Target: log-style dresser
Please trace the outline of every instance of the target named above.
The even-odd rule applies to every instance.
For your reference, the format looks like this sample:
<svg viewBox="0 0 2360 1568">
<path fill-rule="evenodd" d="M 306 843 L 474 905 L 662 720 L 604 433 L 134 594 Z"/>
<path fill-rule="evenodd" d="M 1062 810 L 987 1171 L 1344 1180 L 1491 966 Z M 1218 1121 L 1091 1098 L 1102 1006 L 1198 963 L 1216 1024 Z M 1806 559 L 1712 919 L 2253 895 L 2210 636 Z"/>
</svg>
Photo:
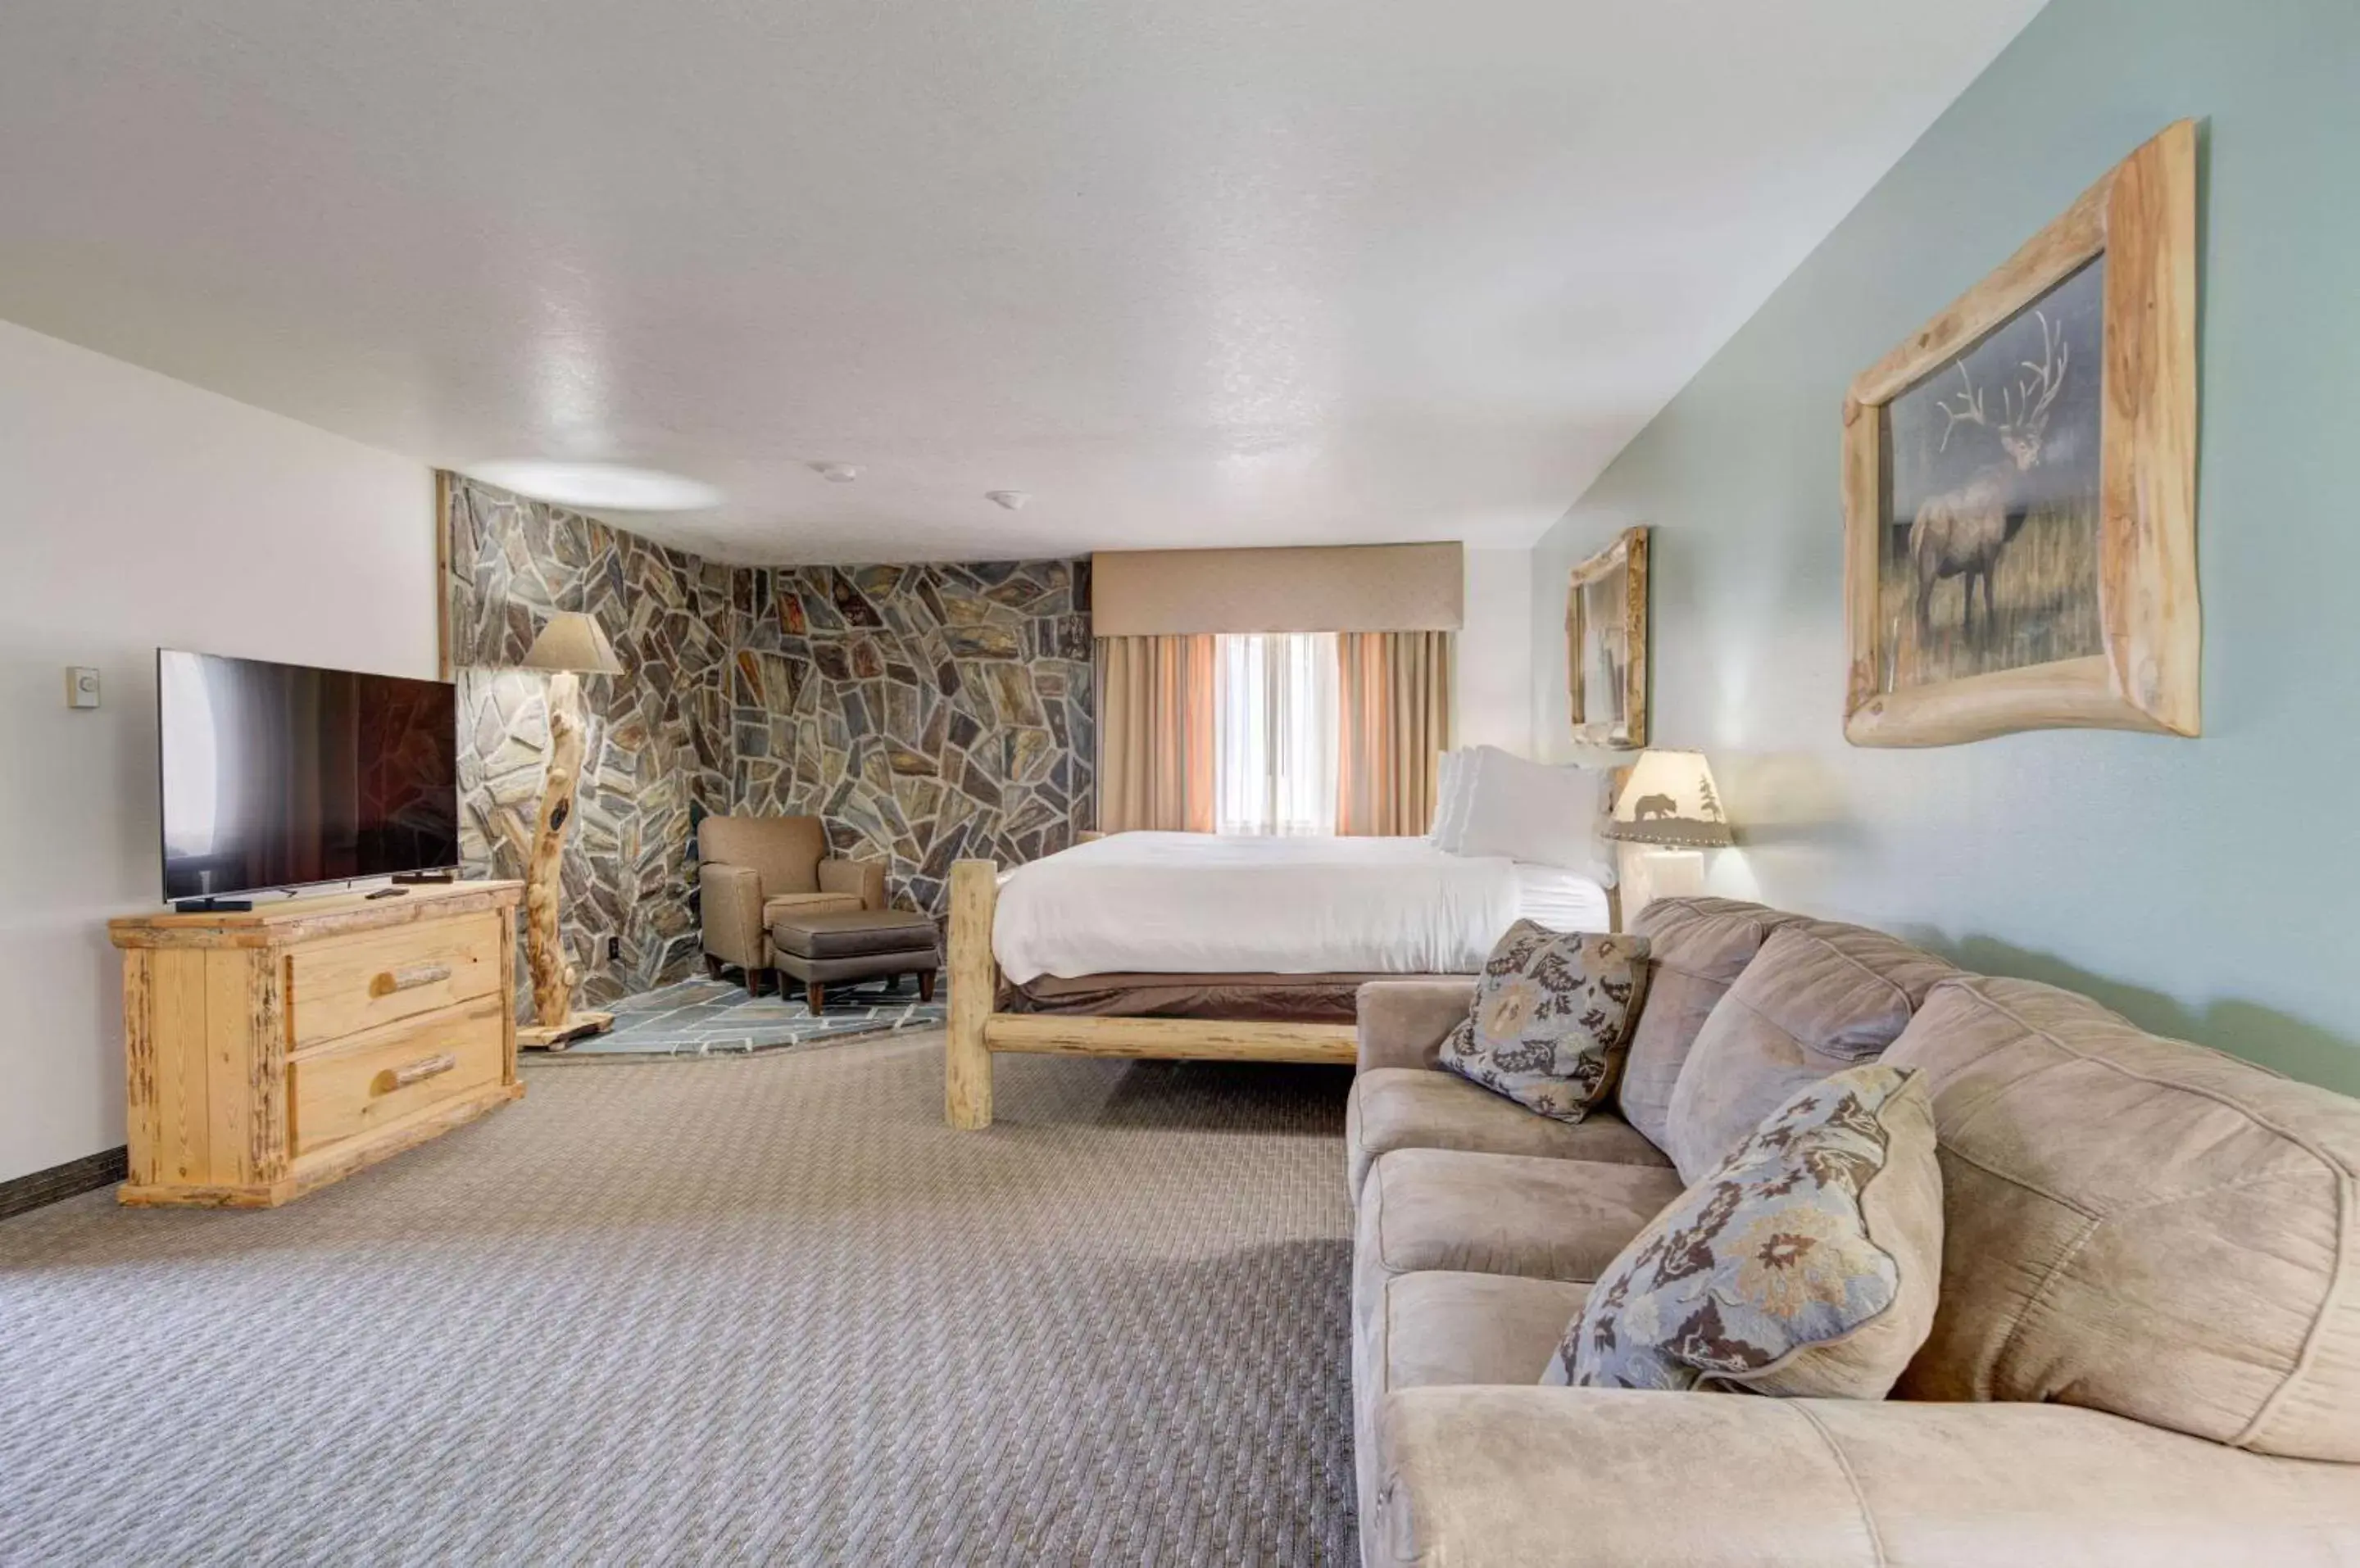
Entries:
<svg viewBox="0 0 2360 1568">
<path fill-rule="evenodd" d="M 110 937 L 124 954 L 129 1174 L 118 1195 L 127 1204 L 273 1206 L 425 1140 L 520 1096 L 513 1011 L 514 923 L 521 883 L 475 882 L 406 888 L 394 897 L 346 894 L 293 898 L 239 912 L 136 916 L 110 921 Z"/>
</svg>

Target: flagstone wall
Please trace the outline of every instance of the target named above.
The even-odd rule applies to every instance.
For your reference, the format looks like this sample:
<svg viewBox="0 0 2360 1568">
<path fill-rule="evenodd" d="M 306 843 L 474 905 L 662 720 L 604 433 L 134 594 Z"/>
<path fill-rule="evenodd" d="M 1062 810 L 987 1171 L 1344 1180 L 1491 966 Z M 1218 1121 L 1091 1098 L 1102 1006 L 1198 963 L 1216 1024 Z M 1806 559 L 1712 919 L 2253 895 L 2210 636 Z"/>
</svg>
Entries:
<svg viewBox="0 0 2360 1568">
<path fill-rule="evenodd" d="M 1052 561 L 973 564 L 749 569 L 738 573 L 734 684 L 735 809 L 760 814 L 818 814 L 826 823 L 835 853 L 885 860 L 894 904 L 944 916 L 950 862 L 969 855 L 1016 865 L 1069 846 L 1092 820 L 1095 746 L 1087 561 Z"/>
<path fill-rule="evenodd" d="M 606 629 L 626 673 L 581 677 L 587 721 L 585 773 L 563 866 L 562 931 L 567 953 L 583 972 L 582 1000 L 595 1004 L 685 974 L 700 955 L 689 844 L 694 810 L 726 811 L 733 789 L 727 687 L 731 571 L 576 515 L 453 476 L 446 487 L 452 675 L 458 688 L 462 855 L 465 875 L 520 878 L 542 785 L 546 675 L 516 668 L 552 610 L 585 610 Z M 529 1002 L 529 984 L 519 965 L 519 1007 Z"/>
<path fill-rule="evenodd" d="M 514 668 L 552 610 L 592 613 L 614 641 L 624 675 L 584 678 L 589 762 L 564 864 L 564 942 L 592 1003 L 681 977 L 699 960 L 692 824 L 706 812 L 819 815 L 835 854 L 885 860 L 894 905 L 945 915 L 949 862 L 968 855 L 1016 865 L 1067 846 L 1092 822 L 1095 744 L 1086 561 L 834 568 L 733 567 L 672 550 L 585 517 L 454 476 L 447 484 L 453 675 L 459 686 L 463 861 L 469 875 L 520 877 L 540 790 L 547 731 L 543 675 Z"/>
</svg>

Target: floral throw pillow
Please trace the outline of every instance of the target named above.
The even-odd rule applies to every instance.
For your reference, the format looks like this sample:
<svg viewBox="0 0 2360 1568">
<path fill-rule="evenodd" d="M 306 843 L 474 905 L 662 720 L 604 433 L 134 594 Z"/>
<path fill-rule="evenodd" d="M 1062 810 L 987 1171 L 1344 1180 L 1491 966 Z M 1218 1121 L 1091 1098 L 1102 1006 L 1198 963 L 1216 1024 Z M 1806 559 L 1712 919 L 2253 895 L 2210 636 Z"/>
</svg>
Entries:
<svg viewBox="0 0 2360 1568">
<path fill-rule="evenodd" d="M 1470 1015 L 1446 1038 L 1440 1049 L 1439 1064 L 1555 1120 L 1578 1123 L 1605 1095 L 1635 1019 L 1646 976 L 1646 940 L 1626 935 L 1556 932 L 1529 920 L 1518 920 L 1497 943 L 1478 983 Z"/>
<path fill-rule="evenodd" d="M 1909 1069 L 1871 1064 L 1836 1074 L 1789 1097 L 1743 1144 L 1648 1225 L 1603 1272 L 1541 1380 L 1575 1386 L 1665 1389 L 1730 1387 L 1778 1395 L 1874 1399 L 1885 1397 L 1931 1329 L 1942 1247 L 1941 1190 L 1931 1112 L 1925 1088 Z"/>
</svg>

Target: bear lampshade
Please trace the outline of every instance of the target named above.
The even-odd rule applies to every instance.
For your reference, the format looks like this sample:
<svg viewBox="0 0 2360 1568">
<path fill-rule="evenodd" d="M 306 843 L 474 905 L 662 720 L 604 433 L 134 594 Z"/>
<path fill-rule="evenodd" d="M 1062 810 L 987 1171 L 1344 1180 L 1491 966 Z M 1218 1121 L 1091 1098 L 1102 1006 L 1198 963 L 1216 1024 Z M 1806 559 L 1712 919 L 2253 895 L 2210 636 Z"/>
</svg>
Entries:
<svg viewBox="0 0 2360 1568">
<path fill-rule="evenodd" d="M 1691 849 L 1722 848 L 1734 843 L 1705 754 L 1695 750 L 1651 748 L 1642 752 L 1602 833 L 1606 838 L 1625 842 Z"/>
</svg>

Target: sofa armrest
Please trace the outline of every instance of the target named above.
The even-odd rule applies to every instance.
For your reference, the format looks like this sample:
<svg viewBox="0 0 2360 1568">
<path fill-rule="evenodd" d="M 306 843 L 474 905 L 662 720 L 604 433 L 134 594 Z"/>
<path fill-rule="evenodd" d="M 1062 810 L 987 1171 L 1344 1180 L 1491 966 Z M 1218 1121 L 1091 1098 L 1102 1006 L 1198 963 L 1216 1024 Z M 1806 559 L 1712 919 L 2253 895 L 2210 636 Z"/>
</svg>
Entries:
<svg viewBox="0 0 2360 1568">
<path fill-rule="evenodd" d="M 817 865 L 818 886 L 820 892 L 858 895 L 865 910 L 880 910 L 886 908 L 886 865 L 878 861 L 858 861 L 838 858 L 824 858 Z"/>
<path fill-rule="evenodd" d="M 1477 982 L 1470 978 L 1377 980 L 1361 985 L 1357 994 L 1358 1069 L 1362 1072 L 1380 1067 L 1436 1068 L 1440 1044 L 1457 1024 L 1467 1018 Z"/>
<path fill-rule="evenodd" d="M 2062 1405 L 1783 1399 L 1745 1395 L 1500 1387 L 1428 1387 L 1387 1395 L 1379 1414 L 1374 1518 L 1363 1523 L 1368 1563 L 1597 1568 L 1636 1563 L 1686 1563 L 1703 1568 L 1847 1568 L 1906 1563 L 1916 1568 L 2101 1562 L 2149 1564 L 2345 1562 L 2360 1552 L 2360 1466 L 2259 1455 L 2092 1410 Z"/>
<path fill-rule="evenodd" d="M 704 952 L 725 962 L 753 969 L 765 965 L 767 935 L 762 917 L 763 901 L 759 873 L 749 867 L 706 862 L 699 869 L 700 897 Z"/>
</svg>

